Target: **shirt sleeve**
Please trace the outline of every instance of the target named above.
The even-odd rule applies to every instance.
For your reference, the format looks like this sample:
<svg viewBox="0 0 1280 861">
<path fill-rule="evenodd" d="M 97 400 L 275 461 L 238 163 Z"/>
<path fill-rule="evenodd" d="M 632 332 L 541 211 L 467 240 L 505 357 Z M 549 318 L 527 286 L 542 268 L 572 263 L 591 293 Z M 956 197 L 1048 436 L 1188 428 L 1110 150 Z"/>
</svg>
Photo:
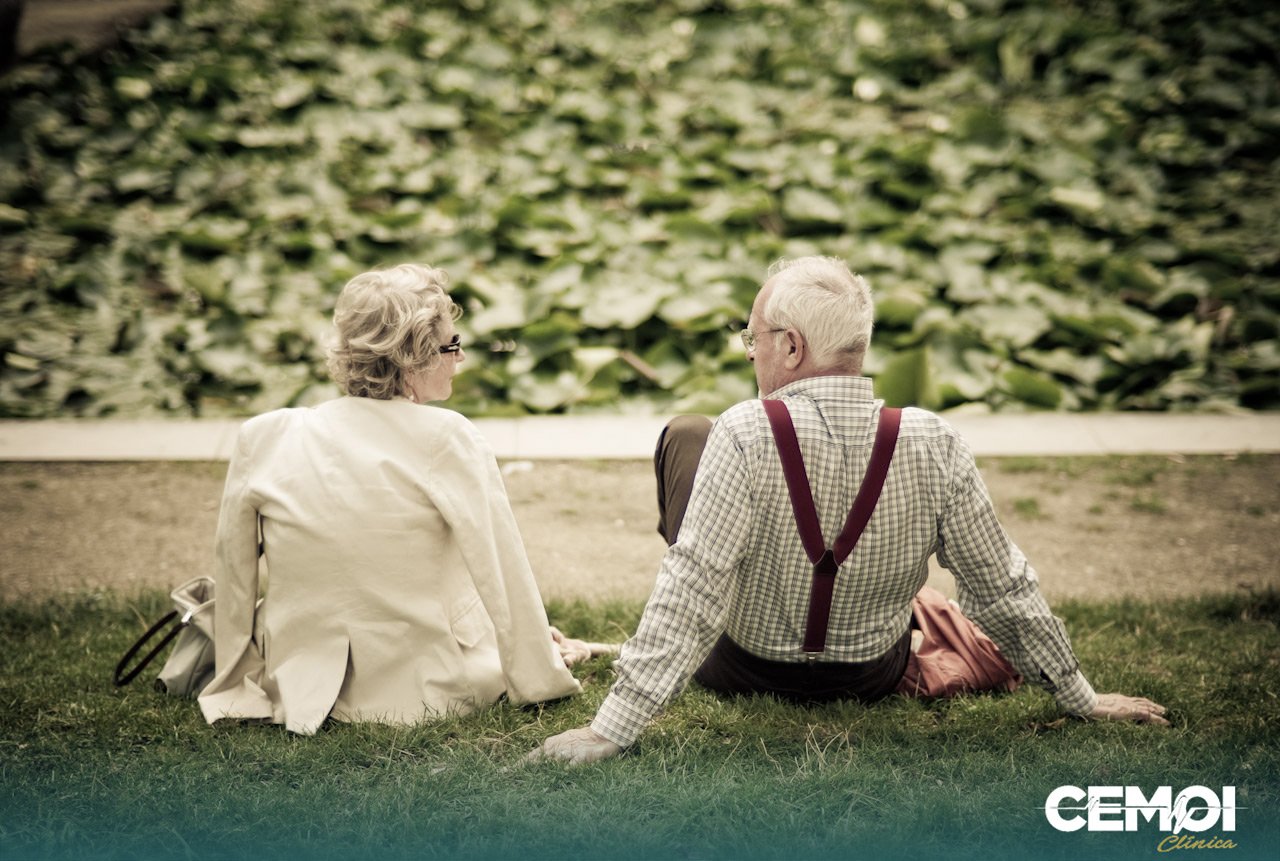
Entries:
<svg viewBox="0 0 1280 861">
<path fill-rule="evenodd" d="M 725 628 L 729 598 L 735 587 L 738 568 L 746 550 L 752 503 L 744 453 L 720 421 L 712 428 L 696 474 L 689 505 L 677 542 L 664 555 L 652 596 L 647 603 L 635 636 L 625 643 L 614 666 L 618 677 L 591 725 L 596 732 L 624 748 L 632 744 L 650 720 L 682 690 Z"/>
<path fill-rule="evenodd" d="M 207 721 L 211 723 L 221 718 L 268 719 L 273 715 L 272 702 L 261 686 L 264 663 L 258 644 L 254 642 L 254 620 L 259 587 L 258 566 L 258 510 L 250 489 L 252 462 L 250 439 L 252 428 L 248 422 L 240 431 L 229 465 L 221 503 L 215 543 L 215 593 L 214 616 L 215 676 L 199 695 L 199 704 Z"/>
<path fill-rule="evenodd" d="M 494 626 L 509 699 L 517 704 L 556 699 L 580 692 L 581 687 L 554 648 L 545 611 L 494 455 L 473 425 L 463 420 L 439 451 L 428 492 L 452 530 L 460 552 L 482 602 Z"/>
<path fill-rule="evenodd" d="M 1061 620 L 1054 616 L 1040 591 L 1038 577 L 1023 553 L 1009 538 L 998 521 L 991 499 L 967 445 L 956 435 L 948 474 L 951 480 L 939 526 L 938 561 L 956 576 L 958 597 L 962 611 L 983 629 L 1024 677 L 1049 691 L 1065 711 L 1086 715 L 1097 705 L 1096 693 L 1082 673 Z"/>
</svg>

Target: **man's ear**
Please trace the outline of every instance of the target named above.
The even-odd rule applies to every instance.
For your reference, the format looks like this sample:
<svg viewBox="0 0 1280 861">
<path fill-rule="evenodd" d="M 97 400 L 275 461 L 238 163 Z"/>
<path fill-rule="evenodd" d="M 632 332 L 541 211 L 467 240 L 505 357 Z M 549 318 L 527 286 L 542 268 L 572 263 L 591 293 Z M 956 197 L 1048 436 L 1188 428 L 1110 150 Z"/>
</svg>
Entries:
<svg viewBox="0 0 1280 861">
<path fill-rule="evenodd" d="M 788 345 L 787 355 L 784 360 L 784 366 L 791 371 L 803 364 L 806 346 L 803 338 L 796 329 L 787 329 L 786 334 Z"/>
</svg>

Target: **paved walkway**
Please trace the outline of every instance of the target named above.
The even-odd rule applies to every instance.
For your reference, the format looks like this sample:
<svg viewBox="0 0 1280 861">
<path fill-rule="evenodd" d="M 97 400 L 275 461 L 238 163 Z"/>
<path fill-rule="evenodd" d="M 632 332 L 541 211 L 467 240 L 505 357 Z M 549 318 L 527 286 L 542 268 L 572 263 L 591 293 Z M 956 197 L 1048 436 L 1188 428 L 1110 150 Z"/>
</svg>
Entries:
<svg viewBox="0 0 1280 861">
<path fill-rule="evenodd" d="M 1018 415 L 956 415 L 947 417 L 980 456 L 1148 454 L 1280 453 L 1280 412 L 1231 415 L 1200 415 L 1137 413 L 1083 414 L 1045 413 Z M 45 421 L 0 421 L 0 461 L 83 461 L 224 460 L 229 457 L 241 420 L 49 420 Z M 501 459 L 626 459 L 649 458 L 665 417 L 574 416 L 507 419 L 480 419 L 475 422 Z"/>
</svg>

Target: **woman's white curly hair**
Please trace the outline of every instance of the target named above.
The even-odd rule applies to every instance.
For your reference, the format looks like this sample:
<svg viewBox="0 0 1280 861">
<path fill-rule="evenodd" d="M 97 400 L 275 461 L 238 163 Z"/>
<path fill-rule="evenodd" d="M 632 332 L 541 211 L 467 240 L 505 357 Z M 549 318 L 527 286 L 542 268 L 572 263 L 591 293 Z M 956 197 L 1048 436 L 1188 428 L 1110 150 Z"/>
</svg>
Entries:
<svg viewBox="0 0 1280 861">
<path fill-rule="evenodd" d="M 402 264 L 389 269 L 366 272 L 351 279 L 343 288 L 336 304 L 334 315 L 335 338 L 328 351 L 328 367 L 331 378 L 349 395 L 384 400 L 402 395 L 406 390 L 406 375 L 415 371 L 430 369 L 445 359 L 439 352 L 446 318 L 457 320 L 462 311 L 445 292 L 449 279 L 445 270 L 419 264 Z"/>
</svg>

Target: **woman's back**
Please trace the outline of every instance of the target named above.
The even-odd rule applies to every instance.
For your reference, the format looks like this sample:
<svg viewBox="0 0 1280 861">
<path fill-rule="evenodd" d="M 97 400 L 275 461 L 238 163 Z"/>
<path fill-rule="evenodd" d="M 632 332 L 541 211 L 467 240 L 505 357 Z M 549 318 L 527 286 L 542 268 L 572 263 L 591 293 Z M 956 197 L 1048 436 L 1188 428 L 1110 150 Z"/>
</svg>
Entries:
<svg viewBox="0 0 1280 861">
<path fill-rule="evenodd" d="M 241 547 L 255 541 L 259 515 L 269 586 L 257 621 L 261 668 L 245 652 L 246 672 L 224 678 L 221 651 L 218 677 L 201 698 L 210 721 L 220 716 L 268 717 L 245 713 L 244 692 L 258 701 L 246 710 L 261 712 L 269 702 L 272 720 L 309 733 L 330 713 L 338 719 L 406 723 L 448 713 L 471 711 L 511 689 L 514 699 L 540 699 L 572 693 L 579 687 L 551 649 L 545 617 L 492 454 L 470 422 L 454 412 L 404 401 L 346 397 L 309 409 L 278 410 L 245 423 L 229 473 L 218 546 Z M 248 578 L 243 558 L 222 560 L 227 570 L 219 579 L 219 610 L 223 602 L 223 581 Z M 227 510 L 228 501 L 256 514 L 248 518 Z M 218 707 L 239 686 L 229 710 Z"/>
</svg>

